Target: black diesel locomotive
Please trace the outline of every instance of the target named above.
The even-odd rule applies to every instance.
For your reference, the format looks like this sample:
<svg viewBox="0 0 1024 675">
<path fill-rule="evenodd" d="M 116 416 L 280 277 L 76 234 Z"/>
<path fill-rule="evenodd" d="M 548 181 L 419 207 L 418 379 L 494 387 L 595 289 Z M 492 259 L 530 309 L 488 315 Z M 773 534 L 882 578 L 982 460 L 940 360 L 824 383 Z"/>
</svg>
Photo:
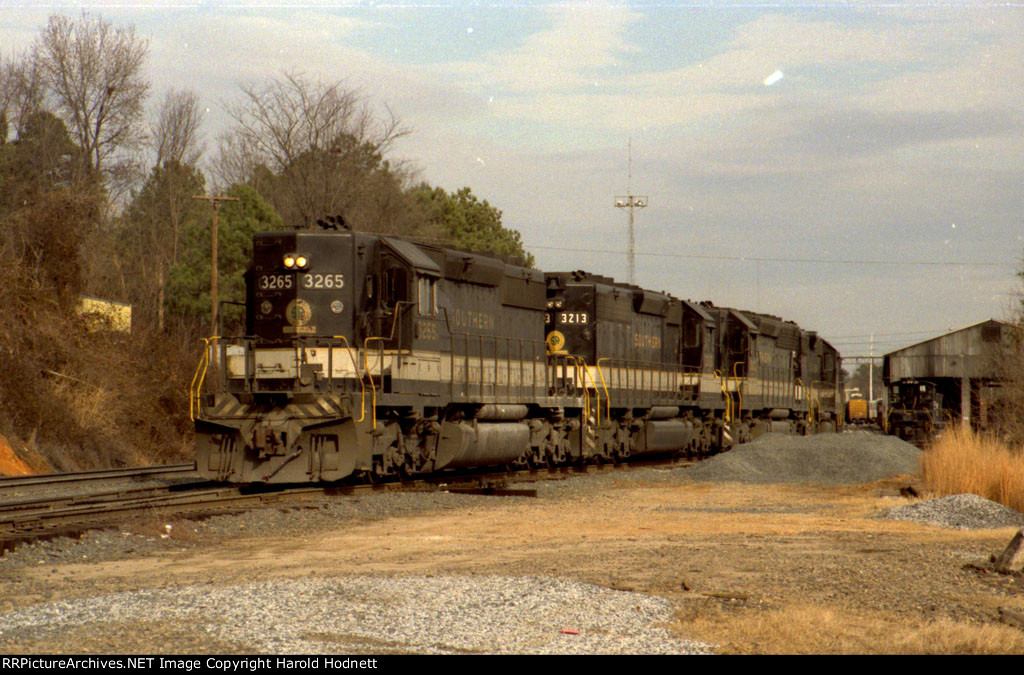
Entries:
<svg viewBox="0 0 1024 675">
<path fill-rule="evenodd" d="M 921 447 L 942 432 L 951 419 L 943 405 L 943 395 L 932 382 L 910 378 L 890 383 L 888 394 L 888 413 L 882 421 L 883 429 L 889 434 Z"/>
<path fill-rule="evenodd" d="M 370 480 L 478 466 L 547 466 L 590 461 L 614 461 L 652 453 L 703 454 L 722 450 L 768 431 L 798 433 L 834 431 L 840 419 L 840 363 L 837 351 L 817 335 L 776 317 L 682 300 L 584 272 L 546 273 L 506 263 L 496 257 L 390 237 L 356 232 L 322 223 L 323 229 L 258 233 L 247 278 L 246 337 L 211 339 L 192 384 L 191 405 L 196 428 L 197 468 L 202 475 L 219 481 L 292 483 L 336 480 L 359 474 Z"/>
</svg>

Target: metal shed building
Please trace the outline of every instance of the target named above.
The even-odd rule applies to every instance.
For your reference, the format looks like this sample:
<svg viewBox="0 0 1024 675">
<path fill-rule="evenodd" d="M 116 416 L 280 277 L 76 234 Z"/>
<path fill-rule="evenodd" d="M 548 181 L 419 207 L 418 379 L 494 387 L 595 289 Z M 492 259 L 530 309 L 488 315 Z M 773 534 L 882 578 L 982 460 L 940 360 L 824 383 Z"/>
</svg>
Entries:
<svg viewBox="0 0 1024 675">
<path fill-rule="evenodd" d="M 958 418 L 975 426 L 984 426 L 987 422 L 987 412 L 995 390 L 1000 387 L 1002 351 L 1009 348 L 1021 326 L 993 319 L 988 320 L 884 354 L 883 377 L 886 386 L 907 378 L 933 382 L 943 397 L 943 406 L 954 420 Z"/>
</svg>

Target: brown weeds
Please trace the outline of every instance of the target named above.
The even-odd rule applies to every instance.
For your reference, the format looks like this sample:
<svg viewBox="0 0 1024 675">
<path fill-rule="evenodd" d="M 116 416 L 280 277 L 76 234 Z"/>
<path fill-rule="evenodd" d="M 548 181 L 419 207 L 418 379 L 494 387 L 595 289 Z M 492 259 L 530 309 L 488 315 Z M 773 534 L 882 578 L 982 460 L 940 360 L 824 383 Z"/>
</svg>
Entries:
<svg viewBox="0 0 1024 675">
<path fill-rule="evenodd" d="M 719 635 L 722 653 L 745 654 L 1024 654 L 1024 634 L 1012 627 L 946 619 L 923 621 L 895 617 L 882 612 L 854 611 L 840 608 L 795 604 L 765 611 L 739 613 L 709 607 L 688 616 L 681 612 L 670 627 L 684 637 Z"/>
<path fill-rule="evenodd" d="M 969 493 L 981 496 L 1019 511 L 1024 511 L 1024 456 L 1020 448 L 1013 449 L 994 437 L 977 433 L 968 428 L 956 427 L 939 437 L 920 457 L 922 475 L 926 489 L 937 494 L 946 495 Z"/>
<path fill-rule="evenodd" d="M 54 470 L 62 471 L 183 461 L 190 456 L 191 429 L 188 419 L 187 387 L 199 352 L 199 341 L 188 327 L 171 327 L 163 332 L 136 325 L 130 335 L 109 331 L 91 331 L 77 312 L 77 298 L 66 299 L 37 285 L 23 264 L 0 265 L 0 358 L 0 432 L 25 452 L 39 457 Z"/>
</svg>

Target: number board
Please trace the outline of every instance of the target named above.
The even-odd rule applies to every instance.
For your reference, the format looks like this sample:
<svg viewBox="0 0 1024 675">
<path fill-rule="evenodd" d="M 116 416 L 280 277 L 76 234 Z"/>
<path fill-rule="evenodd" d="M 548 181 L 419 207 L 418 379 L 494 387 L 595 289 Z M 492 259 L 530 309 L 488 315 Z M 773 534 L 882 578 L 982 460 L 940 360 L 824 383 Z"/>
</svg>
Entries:
<svg viewBox="0 0 1024 675">
<path fill-rule="evenodd" d="M 289 290 L 297 287 L 308 290 L 338 290 L 344 288 L 344 275 L 340 273 L 303 273 L 299 274 L 268 274 L 259 276 L 258 287 L 262 290 Z"/>
</svg>

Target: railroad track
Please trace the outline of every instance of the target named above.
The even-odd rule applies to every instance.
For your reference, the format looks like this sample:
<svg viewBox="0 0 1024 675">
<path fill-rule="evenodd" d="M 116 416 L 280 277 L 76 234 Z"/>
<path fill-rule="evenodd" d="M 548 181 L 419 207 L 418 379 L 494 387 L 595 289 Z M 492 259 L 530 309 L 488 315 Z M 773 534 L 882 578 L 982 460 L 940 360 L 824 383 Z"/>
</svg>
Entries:
<svg viewBox="0 0 1024 675">
<path fill-rule="evenodd" d="M 411 481 L 374 484 L 338 484 L 304 485 L 293 487 L 274 485 L 228 486 L 200 480 L 161 486 L 101 491 L 0 501 L 0 554 L 24 543 L 61 537 L 78 537 L 90 530 L 114 527 L 132 518 L 172 516 L 190 518 L 237 512 L 270 505 L 295 503 L 326 496 L 346 496 L 398 490 L 444 490 L 455 493 L 506 496 L 536 496 L 536 489 L 509 486 L 541 480 L 563 479 L 575 475 L 659 464 L 685 464 L 695 460 L 650 460 L 624 465 L 590 465 L 505 472 L 468 471 L 440 476 L 434 475 Z M 119 471 L 120 475 L 88 476 L 57 474 L 38 476 L 41 484 L 131 477 L 130 470 Z M 166 471 L 171 475 L 184 472 L 176 468 Z M 159 467 L 146 467 L 154 471 L 148 475 L 159 473 Z"/>
<path fill-rule="evenodd" d="M 118 469 L 104 469 L 62 473 L 38 474 L 19 476 L 0 476 L 0 499 L 5 491 L 31 486 L 52 485 L 64 483 L 91 482 L 103 480 L 181 475 L 196 471 L 194 462 L 189 463 Z"/>
</svg>

